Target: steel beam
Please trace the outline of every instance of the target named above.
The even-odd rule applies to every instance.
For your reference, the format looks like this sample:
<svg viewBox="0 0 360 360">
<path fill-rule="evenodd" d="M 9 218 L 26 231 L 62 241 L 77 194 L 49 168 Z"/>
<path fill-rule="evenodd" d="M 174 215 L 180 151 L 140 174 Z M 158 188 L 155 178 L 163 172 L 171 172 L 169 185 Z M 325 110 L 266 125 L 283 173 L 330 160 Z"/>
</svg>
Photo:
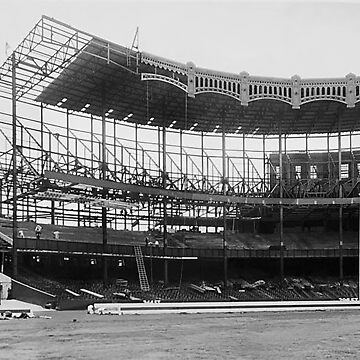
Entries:
<svg viewBox="0 0 360 360">
<path fill-rule="evenodd" d="M 353 205 L 360 204 L 360 197 L 346 198 L 266 198 L 231 196 L 225 195 L 205 194 L 194 192 L 185 192 L 178 190 L 173 190 L 125 183 L 108 180 L 101 180 L 82 176 L 63 173 L 52 171 L 44 171 L 44 178 L 70 183 L 74 183 L 86 185 L 90 187 L 103 187 L 107 189 L 112 189 L 159 196 L 166 196 L 171 198 L 195 201 L 218 203 L 240 204 L 257 205 L 278 205 L 282 204 L 288 206 L 317 205 L 315 206 L 338 205 Z"/>
</svg>

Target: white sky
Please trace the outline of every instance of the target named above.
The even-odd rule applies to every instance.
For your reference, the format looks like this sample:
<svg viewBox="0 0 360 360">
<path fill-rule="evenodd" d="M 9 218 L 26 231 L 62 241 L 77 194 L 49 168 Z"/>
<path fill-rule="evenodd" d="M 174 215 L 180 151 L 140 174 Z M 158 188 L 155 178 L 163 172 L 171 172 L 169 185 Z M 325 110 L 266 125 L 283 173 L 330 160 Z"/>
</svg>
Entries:
<svg viewBox="0 0 360 360">
<path fill-rule="evenodd" d="M 42 14 L 48 15 L 82 30 L 126 46 L 130 46 L 137 26 L 140 28 L 140 50 L 182 62 L 193 61 L 197 66 L 236 73 L 246 70 L 252 75 L 287 77 L 297 74 L 303 78 L 326 77 L 342 77 L 351 72 L 360 75 L 360 49 L 359 45 L 360 25 L 360 1 L 303 1 L 299 2 L 247 1 L 169 0 L 165 1 L 85 0 L 0 0 L 0 64 L 5 60 L 5 41 L 15 48 L 40 18 Z"/>
</svg>

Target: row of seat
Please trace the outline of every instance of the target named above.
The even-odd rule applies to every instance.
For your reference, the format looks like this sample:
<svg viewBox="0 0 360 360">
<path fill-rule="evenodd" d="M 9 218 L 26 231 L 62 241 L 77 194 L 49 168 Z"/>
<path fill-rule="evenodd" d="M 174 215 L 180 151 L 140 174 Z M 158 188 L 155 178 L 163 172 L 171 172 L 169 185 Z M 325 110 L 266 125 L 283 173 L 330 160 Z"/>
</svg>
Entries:
<svg viewBox="0 0 360 360">
<path fill-rule="evenodd" d="M 171 286 L 165 286 L 162 282 L 158 282 L 153 285 L 149 291 L 145 291 L 141 290 L 139 284 L 130 281 L 127 287 L 123 287 L 115 279 L 105 286 L 100 280 L 93 281 L 91 280 L 82 281 L 74 280 L 57 280 L 29 274 L 20 276 L 20 280 L 28 284 L 57 296 L 58 299 L 71 299 L 76 297 L 71 292 L 78 294 L 84 299 L 94 299 L 98 298 L 90 293 L 84 293 L 81 289 L 85 289 L 97 294 L 103 295 L 106 300 L 113 301 L 153 300 L 166 301 L 178 301 L 182 302 L 191 301 L 222 301 L 237 300 L 244 301 L 267 300 L 317 300 L 347 298 L 352 298 L 357 297 L 358 290 L 354 280 L 341 284 L 337 281 L 322 281 L 318 283 L 310 283 L 310 286 L 305 287 L 293 286 L 299 282 L 288 280 L 281 282 L 278 280 L 271 280 L 267 281 L 262 285 L 251 288 L 247 287 L 245 288 L 241 287 L 244 282 L 233 282 L 226 288 L 219 282 L 218 287 L 204 287 L 204 283 L 194 286 L 189 283 L 184 283 L 179 287 L 176 283 Z M 67 288 L 70 292 L 66 291 Z"/>
<path fill-rule="evenodd" d="M 317 249 L 338 248 L 338 234 L 335 232 L 294 232 L 284 233 L 284 242 L 287 249 Z M 43 224 L 42 227 L 41 238 L 50 239 L 54 238 L 54 233 L 58 232 L 59 239 L 65 241 L 89 242 L 102 243 L 102 229 L 95 227 L 74 227 Z M 201 233 L 181 231 L 174 234 L 168 234 L 168 244 L 170 247 L 193 248 L 217 248 L 221 249 L 223 245 L 222 233 Z M 236 233 L 229 231 L 226 233 L 228 249 L 267 249 L 271 246 L 276 246 L 279 242 L 279 237 L 278 233 L 270 234 Z M 153 242 L 157 239 L 156 233 L 152 233 L 143 231 L 132 231 L 108 229 L 108 244 L 137 245 L 145 245 L 147 237 L 149 242 Z M 36 238 L 35 229 L 36 223 L 32 222 L 22 222 L 18 224 L 19 230 L 25 238 Z M 358 244 L 358 238 L 356 232 L 344 232 L 343 237 L 344 248 L 357 248 Z M 8 236 L 12 237 L 12 228 L 9 226 L 0 226 L 0 231 Z M 161 238 L 161 234 L 157 237 Z"/>
</svg>

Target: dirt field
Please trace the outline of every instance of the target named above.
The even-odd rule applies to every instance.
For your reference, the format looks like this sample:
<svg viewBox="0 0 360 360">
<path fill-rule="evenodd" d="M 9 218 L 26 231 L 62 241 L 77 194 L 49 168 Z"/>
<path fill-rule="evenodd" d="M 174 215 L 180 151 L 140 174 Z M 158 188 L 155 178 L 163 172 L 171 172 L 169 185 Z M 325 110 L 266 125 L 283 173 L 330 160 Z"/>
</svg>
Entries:
<svg viewBox="0 0 360 360">
<path fill-rule="evenodd" d="M 279 313 L 168 315 L 91 316 L 81 312 L 59 312 L 47 313 L 52 319 L 36 319 L 0 321 L 0 359 L 115 359 L 292 359 L 360 359 L 360 311 L 352 311 L 334 311 Z"/>
</svg>

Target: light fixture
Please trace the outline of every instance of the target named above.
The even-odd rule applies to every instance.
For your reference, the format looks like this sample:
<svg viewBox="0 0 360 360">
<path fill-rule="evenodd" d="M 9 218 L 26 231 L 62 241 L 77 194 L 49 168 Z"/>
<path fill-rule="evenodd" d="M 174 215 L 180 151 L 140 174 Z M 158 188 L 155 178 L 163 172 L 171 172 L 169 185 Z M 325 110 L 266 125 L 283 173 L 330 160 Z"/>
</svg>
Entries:
<svg viewBox="0 0 360 360">
<path fill-rule="evenodd" d="M 259 128 L 258 126 L 254 131 L 253 134 L 254 135 L 258 132 Z"/>
<path fill-rule="evenodd" d="M 219 129 L 220 125 L 216 125 L 215 129 L 213 131 L 215 134 L 218 129 Z"/>
<path fill-rule="evenodd" d="M 124 121 L 127 121 L 128 119 L 127 115 L 126 117 L 123 118 Z"/>
<path fill-rule="evenodd" d="M 109 109 L 108 112 L 109 114 L 113 112 L 114 110 L 113 109 Z"/>
<path fill-rule="evenodd" d="M 86 108 L 86 109 L 90 107 L 90 104 L 88 103 L 86 104 L 85 105 L 84 107 Z"/>
<path fill-rule="evenodd" d="M 199 123 L 195 123 L 191 126 L 190 131 L 194 130 L 194 129 L 198 124 Z"/>
<path fill-rule="evenodd" d="M 171 128 L 176 124 L 176 120 L 175 120 L 170 124 L 169 128 Z"/>
<path fill-rule="evenodd" d="M 63 104 L 64 103 L 67 101 L 67 98 L 65 97 L 61 100 Z"/>
<path fill-rule="evenodd" d="M 127 117 L 130 118 L 133 116 L 133 113 L 129 113 Z"/>
<path fill-rule="evenodd" d="M 242 126 L 239 126 L 235 132 L 237 135 L 239 133 L 242 128 Z"/>
</svg>

